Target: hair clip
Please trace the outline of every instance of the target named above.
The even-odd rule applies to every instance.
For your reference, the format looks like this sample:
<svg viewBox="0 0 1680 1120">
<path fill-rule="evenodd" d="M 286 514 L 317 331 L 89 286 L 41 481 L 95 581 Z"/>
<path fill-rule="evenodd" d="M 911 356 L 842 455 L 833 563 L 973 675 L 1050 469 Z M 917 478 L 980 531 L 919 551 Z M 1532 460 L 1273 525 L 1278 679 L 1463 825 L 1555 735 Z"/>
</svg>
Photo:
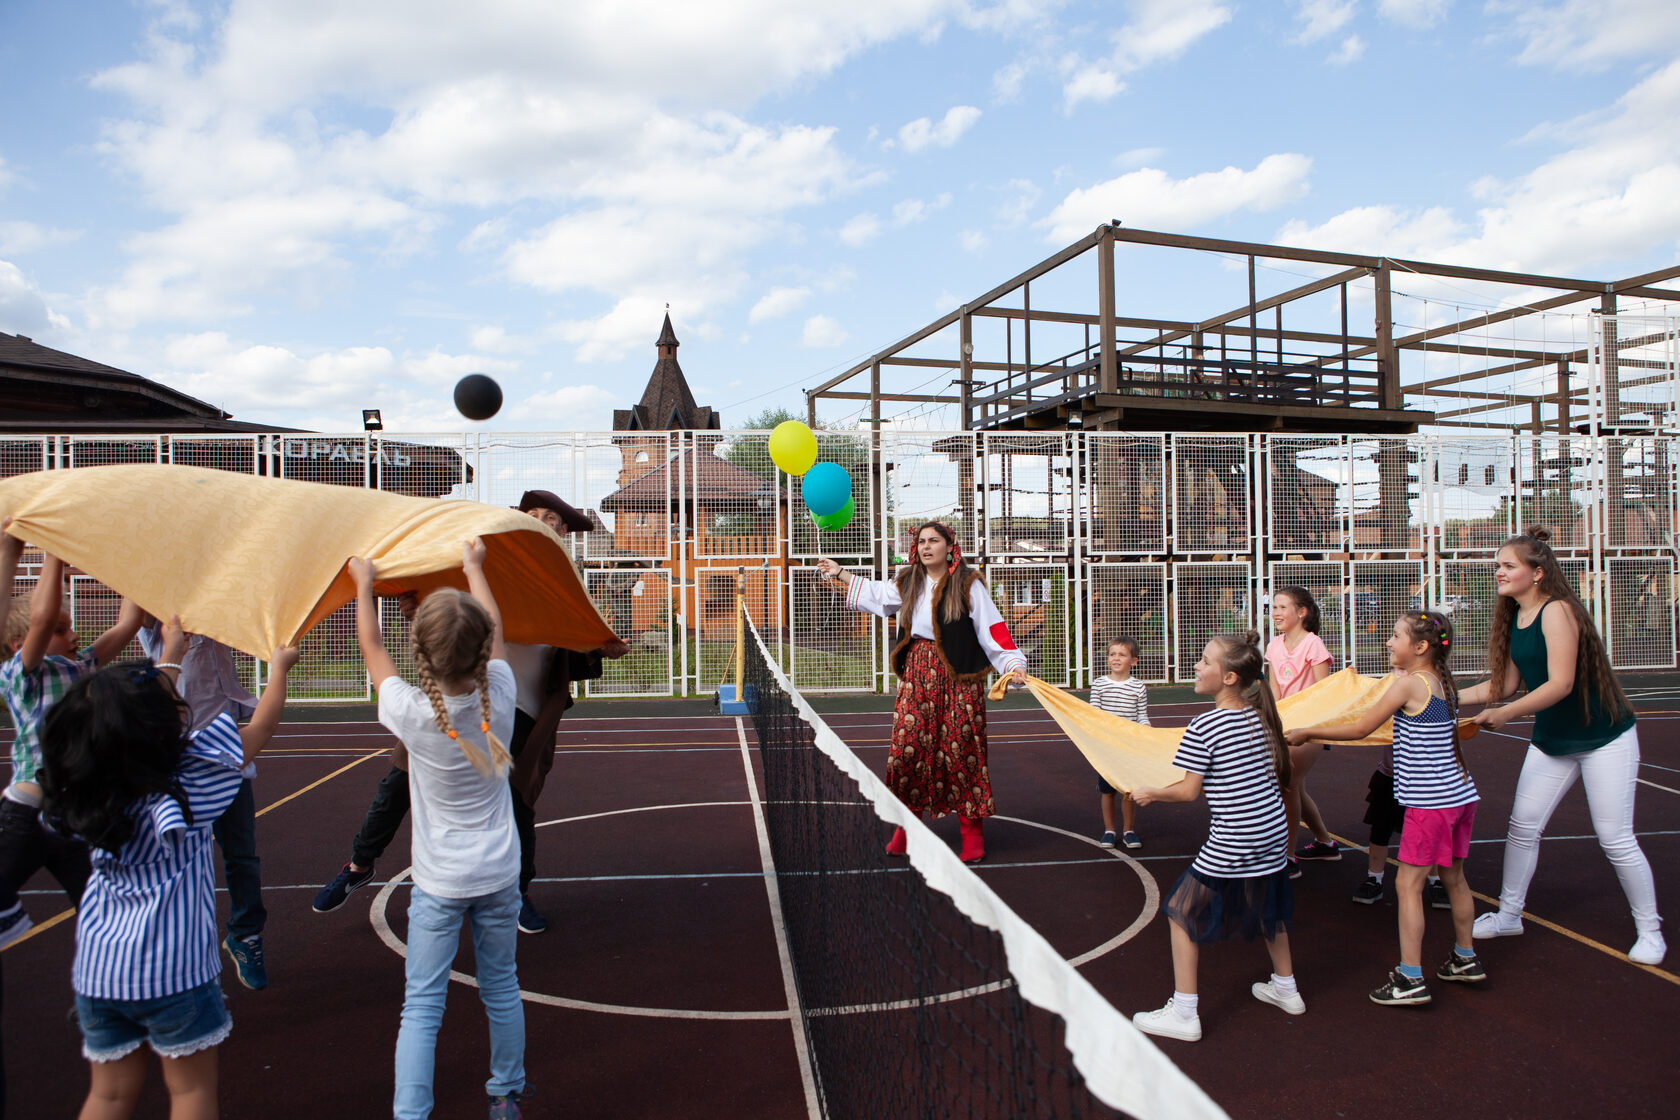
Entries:
<svg viewBox="0 0 1680 1120">
<path fill-rule="evenodd" d="M 481 728 L 482 732 L 488 735 L 490 731 L 490 725 L 488 721 L 483 721 L 481 724 Z"/>
<path fill-rule="evenodd" d="M 127 671 L 131 682 L 137 684 L 144 684 L 150 682 L 158 676 L 158 667 L 154 664 L 149 663 L 142 665 L 130 666 Z"/>
<path fill-rule="evenodd" d="M 1446 648 L 1450 647 L 1451 639 L 1443 636 L 1440 640 L 1441 648 Z"/>
<path fill-rule="evenodd" d="M 454 740 L 458 739 L 458 731 L 453 728 L 449 728 L 446 733 L 450 739 Z"/>
</svg>

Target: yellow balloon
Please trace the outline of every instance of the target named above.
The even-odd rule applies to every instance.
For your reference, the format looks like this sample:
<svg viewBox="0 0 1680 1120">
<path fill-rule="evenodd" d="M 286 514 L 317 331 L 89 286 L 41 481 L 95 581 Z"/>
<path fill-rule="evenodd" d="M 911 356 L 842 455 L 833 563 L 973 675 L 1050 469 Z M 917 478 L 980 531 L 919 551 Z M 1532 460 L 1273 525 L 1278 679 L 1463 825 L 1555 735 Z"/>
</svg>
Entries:
<svg viewBox="0 0 1680 1120">
<path fill-rule="evenodd" d="M 773 431 L 768 442 L 770 456 L 775 465 L 787 474 L 798 477 L 804 475 L 815 463 L 818 452 L 817 441 L 811 429 L 802 422 L 790 420 L 778 425 Z"/>
</svg>

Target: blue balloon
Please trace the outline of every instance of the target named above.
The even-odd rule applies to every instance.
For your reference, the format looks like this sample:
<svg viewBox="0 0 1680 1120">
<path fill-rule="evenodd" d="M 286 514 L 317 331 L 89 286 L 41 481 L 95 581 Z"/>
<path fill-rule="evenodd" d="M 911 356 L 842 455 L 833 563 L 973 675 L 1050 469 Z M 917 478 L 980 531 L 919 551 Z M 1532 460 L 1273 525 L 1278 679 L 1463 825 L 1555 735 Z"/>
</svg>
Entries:
<svg viewBox="0 0 1680 1120">
<path fill-rule="evenodd" d="M 825 462 L 816 464 L 803 476 L 801 484 L 802 497 L 811 513 L 816 516 L 825 516 L 838 512 L 852 498 L 852 484 L 850 475 L 839 465 Z"/>
</svg>

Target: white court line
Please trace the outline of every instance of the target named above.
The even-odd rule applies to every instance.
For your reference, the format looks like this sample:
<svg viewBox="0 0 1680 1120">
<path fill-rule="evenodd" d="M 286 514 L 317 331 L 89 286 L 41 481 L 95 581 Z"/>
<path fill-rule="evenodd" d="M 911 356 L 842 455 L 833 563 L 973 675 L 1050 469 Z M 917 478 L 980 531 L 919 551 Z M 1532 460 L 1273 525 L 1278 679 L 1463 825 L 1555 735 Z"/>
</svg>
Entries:
<svg viewBox="0 0 1680 1120">
<path fill-rule="evenodd" d="M 1636 781 L 1641 784 L 1673 794 L 1680 795 L 1680 789 L 1676 789 L 1641 778 L 1637 778 Z"/>
<path fill-rule="evenodd" d="M 776 942 L 779 963 L 808 1114 L 811 1120 L 821 1120 L 823 1112 L 818 1099 L 816 1079 L 809 1051 L 804 1012 L 794 974 L 776 878 L 776 871 L 765 819 L 742 719 L 736 716 L 735 723 L 757 838 L 763 878 Z"/>
</svg>

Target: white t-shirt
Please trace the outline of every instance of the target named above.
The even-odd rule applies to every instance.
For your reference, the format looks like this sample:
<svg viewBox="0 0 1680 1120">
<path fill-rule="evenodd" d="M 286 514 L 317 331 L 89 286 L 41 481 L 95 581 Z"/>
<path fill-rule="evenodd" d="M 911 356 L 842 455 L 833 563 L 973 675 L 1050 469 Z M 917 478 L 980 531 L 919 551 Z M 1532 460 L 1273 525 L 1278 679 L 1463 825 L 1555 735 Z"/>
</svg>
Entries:
<svg viewBox="0 0 1680 1120">
<path fill-rule="evenodd" d="M 458 743 L 438 729 L 429 700 L 422 690 L 393 676 L 378 683 L 378 722 L 398 736 L 408 750 L 413 825 L 412 842 L 413 884 L 430 894 L 447 898 L 472 898 L 494 893 L 518 881 L 519 849 L 507 776 L 483 776 L 472 765 Z M 508 663 L 492 659 L 487 670 L 492 732 L 506 745 L 511 739 L 514 720 L 516 684 Z M 477 689 L 464 695 L 444 698 L 452 727 L 488 755 Z"/>
</svg>

